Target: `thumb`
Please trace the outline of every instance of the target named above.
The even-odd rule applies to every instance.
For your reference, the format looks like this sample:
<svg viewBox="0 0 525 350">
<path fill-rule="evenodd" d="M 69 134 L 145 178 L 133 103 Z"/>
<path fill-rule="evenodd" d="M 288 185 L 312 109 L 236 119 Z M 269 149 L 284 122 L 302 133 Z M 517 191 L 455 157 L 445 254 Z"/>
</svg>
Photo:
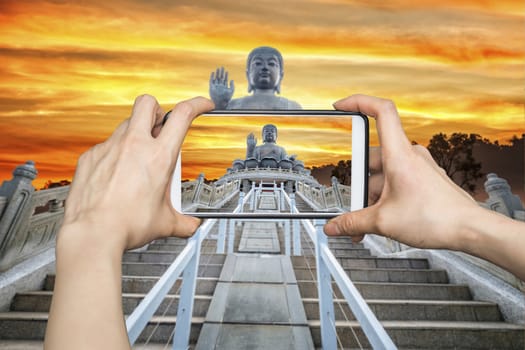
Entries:
<svg viewBox="0 0 525 350">
<path fill-rule="evenodd" d="M 343 236 L 343 235 L 352 237 L 354 241 L 360 241 L 366 233 L 376 232 L 375 219 L 376 215 L 375 214 L 377 208 L 374 205 L 360 210 L 343 214 L 329 221 L 324 227 L 324 232 L 330 236 Z"/>
<path fill-rule="evenodd" d="M 175 211 L 175 223 L 173 226 L 173 231 L 171 232 L 171 236 L 186 238 L 192 236 L 196 231 L 199 227 L 201 223 L 201 220 L 197 218 L 191 216 L 185 215 Z"/>
</svg>

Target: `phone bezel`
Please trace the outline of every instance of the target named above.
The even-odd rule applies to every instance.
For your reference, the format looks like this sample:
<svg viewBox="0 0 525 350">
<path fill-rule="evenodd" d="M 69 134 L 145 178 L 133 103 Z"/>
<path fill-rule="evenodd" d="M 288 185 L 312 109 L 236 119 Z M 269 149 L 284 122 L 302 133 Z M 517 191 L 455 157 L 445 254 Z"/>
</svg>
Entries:
<svg viewBox="0 0 525 350">
<path fill-rule="evenodd" d="M 245 115 L 251 117 L 263 117 L 267 116 L 271 117 L 316 116 L 320 117 L 324 116 L 331 117 L 335 116 L 352 117 L 352 162 L 356 157 L 363 165 L 363 169 L 352 166 L 351 205 L 351 211 L 359 210 L 367 206 L 368 201 L 369 145 L 369 124 L 367 116 L 359 112 L 351 112 L 332 110 L 214 110 L 203 114 L 198 117 L 236 117 Z M 181 200 L 181 154 L 180 152 L 172 178 L 171 185 L 170 197 L 172 205 L 175 209 L 183 214 L 201 218 L 248 219 L 280 219 L 328 219 L 343 214 L 339 212 L 299 213 L 298 214 L 288 213 L 235 213 L 213 212 L 183 212 Z M 362 182 L 363 186 L 359 187 L 360 191 L 354 191 L 354 181 Z"/>
</svg>

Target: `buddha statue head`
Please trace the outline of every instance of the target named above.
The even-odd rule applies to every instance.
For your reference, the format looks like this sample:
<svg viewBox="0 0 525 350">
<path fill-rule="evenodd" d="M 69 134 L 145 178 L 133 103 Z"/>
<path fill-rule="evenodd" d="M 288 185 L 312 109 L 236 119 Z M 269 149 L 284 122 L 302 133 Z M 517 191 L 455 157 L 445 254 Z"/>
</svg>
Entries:
<svg viewBox="0 0 525 350">
<path fill-rule="evenodd" d="M 262 136 L 264 144 L 265 143 L 276 143 L 277 135 L 277 129 L 275 125 L 271 124 L 268 124 L 263 127 L 262 132 Z"/>
<path fill-rule="evenodd" d="M 263 90 L 270 90 L 273 92 L 280 93 L 280 84 L 284 74 L 283 67 L 283 59 L 281 53 L 275 48 L 264 46 L 253 49 L 250 53 L 247 60 L 247 68 L 246 72 L 248 81 L 248 92 Z"/>
</svg>

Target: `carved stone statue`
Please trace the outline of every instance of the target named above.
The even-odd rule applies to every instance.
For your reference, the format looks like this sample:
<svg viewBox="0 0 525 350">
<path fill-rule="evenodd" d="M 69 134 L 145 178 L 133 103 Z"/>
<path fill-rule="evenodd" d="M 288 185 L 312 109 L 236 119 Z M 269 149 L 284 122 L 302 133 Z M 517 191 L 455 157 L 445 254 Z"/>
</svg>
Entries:
<svg viewBox="0 0 525 350">
<path fill-rule="evenodd" d="M 247 149 L 246 158 L 256 158 L 259 162 L 266 158 L 273 158 L 277 162 L 287 158 L 286 152 L 284 148 L 276 144 L 277 136 L 277 129 L 275 125 L 271 124 L 268 124 L 263 127 L 262 131 L 263 143 L 262 145 L 256 146 L 257 141 L 253 133 L 250 133 L 247 137 Z"/>
<path fill-rule="evenodd" d="M 211 73 L 209 90 L 211 99 L 214 101 L 216 109 L 302 109 L 298 103 L 276 95 L 280 93 L 280 85 L 284 74 L 283 65 L 283 58 L 279 51 L 274 48 L 264 46 L 256 48 L 250 52 L 247 61 L 247 67 L 246 71 L 248 82 L 248 93 L 253 91 L 253 95 L 231 100 L 234 92 L 234 83 L 232 79 L 228 87 L 228 72 L 222 67 Z"/>
<path fill-rule="evenodd" d="M 489 196 L 485 203 L 485 207 L 498 212 L 509 217 L 520 220 L 525 221 L 525 209 L 523 206 L 519 197 L 511 192 L 511 188 L 506 180 L 497 176 L 494 172 L 487 174 L 487 180 L 484 184 L 485 190 Z"/>
</svg>

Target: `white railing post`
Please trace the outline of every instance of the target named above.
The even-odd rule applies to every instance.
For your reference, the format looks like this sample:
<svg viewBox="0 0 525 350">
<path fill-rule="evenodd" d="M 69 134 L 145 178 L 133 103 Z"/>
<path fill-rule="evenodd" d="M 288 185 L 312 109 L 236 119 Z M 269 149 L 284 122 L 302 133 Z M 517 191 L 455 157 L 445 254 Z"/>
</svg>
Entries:
<svg viewBox="0 0 525 350">
<path fill-rule="evenodd" d="M 228 254 L 233 254 L 234 250 L 235 230 L 237 223 L 237 221 L 235 220 L 230 220 L 229 230 L 228 237 L 228 246 L 227 250 Z"/>
<path fill-rule="evenodd" d="M 227 226 L 229 220 L 227 219 L 219 219 L 219 230 L 217 242 L 217 246 L 216 253 L 219 254 L 224 254 L 226 236 L 226 232 Z"/>
<path fill-rule="evenodd" d="M 285 220 L 284 224 L 284 228 L 285 238 L 284 236 L 285 244 L 285 254 L 286 256 L 290 256 L 291 254 L 291 241 L 290 228 L 290 224 L 291 220 Z"/>
<path fill-rule="evenodd" d="M 238 206 L 240 209 L 239 208 L 239 213 L 242 213 L 244 210 L 244 203 L 245 193 L 241 191 L 239 193 Z"/>
<path fill-rule="evenodd" d="M 302 250 L 300 232 L 300 224 L 299 220 L 294 220 L 292 221 L 293 241 L 293 255 L 298 256 L 302 255 Z"/>
<path fill-rule="evenodd" d="M 300 232 L 300 224 L 299 220 L 292 220 L 293 243 L 293 255 L 298 256 L 300 256 L 302 252 Z M 295 200 L 295 195 L 296 194 L 292 193 L 289 195 L 289 199 L 290 213 L 297 213 L 298 211 L 296 207 Z M 284 198 L 286 198 L 286 195 L 283 195 Z"/>
<path fill-rule="evenodd" d="M 253 211 L 255 207 L 256 195 L 256 186 L 255 182 L 252 182 L 252 187 L 251 191 L 252 195 L 251 196 L 250 207 L 250 211 Z"/>
<path fill-rule="evenodd" d="M 314 224 L 316 232 L 316 241 L 315 245 L 318 288 L 321 335 L 322 347 L 324 349 L 336 349 L 337 345 L 334 310 L 332 289 L 331 280 L 331 275 L 326 263 L 323 259 L 321 253 L 323 246 L 327 246 L 327 238 L 323 231 L 325 220 L 314 220 Z"/>
<path fill-rule="evenodd" d="M 281 185 L 279 193 L 280 205 L 280 210 L 284 210 L 285 208 L 284 191 L 285 193 L 284 186 L 284 182 L 281 182 Z"/>
<path fill-rule="evenodd" d="M 191 327 L 192 313 L 193 309 L 196 285 L 200 255 L 201 242 L 198 236 L 193 236 L 190 240 L 196 240 L 196 249 L 184 271 L 182 277 L 182 282 L 177 314 L 177 319 L 174 332 L 173 350 L 180 350 L 188 348 Z"/>
</svg>

